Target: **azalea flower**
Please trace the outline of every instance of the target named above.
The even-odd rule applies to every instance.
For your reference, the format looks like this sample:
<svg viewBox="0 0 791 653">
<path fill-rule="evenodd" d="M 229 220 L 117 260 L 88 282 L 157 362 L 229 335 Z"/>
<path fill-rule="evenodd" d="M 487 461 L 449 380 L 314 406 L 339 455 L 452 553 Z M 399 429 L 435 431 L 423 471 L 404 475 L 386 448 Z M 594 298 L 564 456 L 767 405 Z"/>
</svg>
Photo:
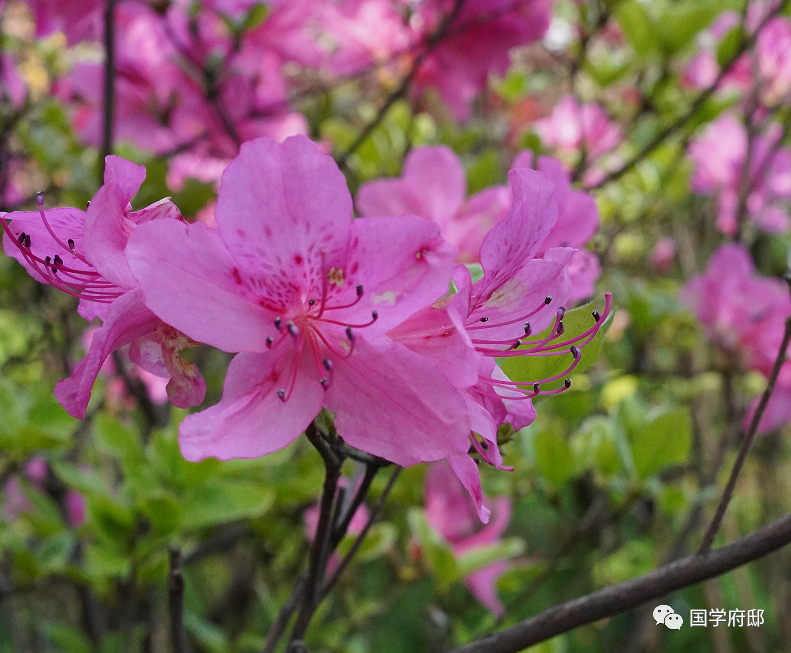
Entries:
<svg viewBox="0 0 791 653">
<path fill-rule="evenodd" d="M 746 370 L 759 371 L 768 377 L 776 359 L 783 336 L 785 319 L 791 312 L 791 302 L 786 284 L 779 279 L 757 276 L 749 253 L 739 244 L 728 244 L 720 247 L 711 258 L 704 274 L 696 276 L 689 280 L 680 293 L 681 300 L 700 320 L 707 336 L 731 360 Z M 759 426 L 759 432 L 767 432 L 791 420 L 791 364 L 786 363 L 782 366 L 777 386 Z M 756 397 L 746 418 L 747 425 L 760 397 Z"/>
<path fill-rule="evenodd" d="M 466 452 L 470 427 L 462 397 L 441 371 L 424 358 L 383 335 L 447 290 L 455 252 L 440 236 L 438 226 L 416 217 L 373 218 L 351 221 L 352 204 L 345 180 L 335 163 L 306 137 L 294 136 L 279 144 L 267 137 L 246 142 L 223 175 L 215 212 L 218 228 L 163 220 L 142 225 L 131 234 L 126 256 L 149 306 L 161 319 L 194 340 L 237 354 L 229 366 L 220 403 L 181 422 L 179 443 L 187 460 L 258 457 L 283 448 L 298 437 L 324 406 L 334 413 L 337 432 L 352 446 L 404 466 Z"/>
<path fill-rule="evenodd" d="M 104 362 L 112 351 L 131 343 L 130 354 L 133 361 L 154 374 L 170 379 L 167 390 L 171 402 L 182 408 L 202 402 L 206 385 L 194 364 L 179 358 L 179 352 L 196 344 L 168 325 L 163 323 L 145 306 L 142 295 L 124 257 L 124 248 L 131 232 L 144 222 L 156 220 L 177 223 L 182 221 L 178 208 L 167 198 L 138 211 L 131 211 L 130 202 L 145 178 L 145 168 L 112 155 L 106 159 L 105 183 L 89 205 L 87 212 L 74 208 L 44 210 L 44 193 L 38 195 L 39 211 L 2 214 L 0 221 L 5 232 L 3 242 L 5 252 L 21 263 L 32 277 L 79 299 L 78 313 L 87 320 L 101 319 L 104 325 L 94 333 L 87 355 L 76 367 L 71 376 L 56 384 L 55 395 L 70 415 L 79 419 L 84 417 L 94 382 Z"/>
<path fill-rule="evenodd" d="M 431 464 L 425 478 L 425 510 L 428 523 L 450 544 L 454 555 L 460 556 L 477 548 L 499 542 L 511 519 L 511 501 L 506 497 L 497 497 L 493 503 L 493 518 L 485 525 L 481 525 L 462 485 L 444 462 Z M 499 617 L 504 616 L 505 608 L 497 595 L 496 582 L 511 566 L 511 562 L 505 559 L 496 561 L 469 574 L 464 581 L 472 593 L 486 608 Z"/>
<path fill-rule="evenodd" d="M 565 306 L 572 290 L 567 266 L 575 250 L 568 248 L 547 249 L 541 258 L 535 258 L 558 220 L 558 210 L 554 186 L 541 172 L 520 168 L 508 173 L 514 200 L 510 212 L 484 239 L 479 253 L 483 276 L 474 283 L 467 266 L 457 266 L 453 279 L 458 292 L 421 311 L 387 334 L 447 370 L 449 359 L 455 360 L 453 380 L 463 391 L 471 423 L 470 444 L 482 459 L 499 468 L 503 468 L 497 441 L 497 428 L 508 421 L 517 429 L 527 425 L 536 417 L 531 400 L 540 394 L 555 394 L 569 387 L 570 381 L 560 388 L 548 390 L 541 385 L 564 379 L 580 362 L 583 347 L 593 339 L 611 311 L 611 295 L 607 293 L 604 314 L 594 313 L 592 327 L 577 336 L 563 338 Z M 517 356 L 571 355 L 568 368 L 550 378 L 518 382 L 510 381 L 497 365 L 495 359 Z M 489 511 L 483 504 L 478 468 L 468 455 L 448 456 L 448 462 L 474 499 L 481 519 L 486 523 Z M 540 340 L 524 341 L 550 327 L 549 334 Z"/>
<path fill-rule="evenodd" d="M 356 202 L 359 213 L 366 216 L 415 214 L 440 224 L 441 234 L 459 249 L 458 261 L 462 263 L 478 262 L 481 245 L 488 232 L 507 215 L 512 205 L 512 192 L 507 186 L 493 186 L 466 198 L 466 176 L 460 160 L 452 150 L 445 146 L 414 148 L 406 158 L 402 177 L 395 179 L 380 179 L 363 184 L 358 191 Z M 595 283 L 601 272 L 596 255 L 583 248 L 599 228 L 599 218 L 593 195 L 572 188 L 570 178 L 559 161 L 551 157 L 538 157 L 535 166 L 556 186 L 555 195 L 559 212 L 556 224 L 549 232 L 536 255 L 541 257 L 547 251 L 558 246 L 579 248 L 568 264 L 572 282 L 570 301 L 575 302 L 593 295 Z M 533 153 L 526 149 L 514 160 L 512 168 L 534 168 Z"/>
<path fill-rule="evenodd" d="M 718 208 L 717 227 L 723 234 L 734 235 L 737 229 L 737 213 L 748 148 L 748 137 L 744 125 L 731 114 L 724 114 L 709 124 L 700 136 L 692 140 L 689 146 L 689 155 L 695 167 L 692 179 L 692 187 L 695 192 L 718 195 Z M 773 233 L 785 232 L 789 229 L 788 208 L 791 203 L 791 151 L 778 145 L 782 130 L 774 123 L 765 132 L 754 137 L 750 146 L 749 165 L 749 191 L 746 201 L 746 217 L 753 221 L 762 231 Z"/>
</svg>

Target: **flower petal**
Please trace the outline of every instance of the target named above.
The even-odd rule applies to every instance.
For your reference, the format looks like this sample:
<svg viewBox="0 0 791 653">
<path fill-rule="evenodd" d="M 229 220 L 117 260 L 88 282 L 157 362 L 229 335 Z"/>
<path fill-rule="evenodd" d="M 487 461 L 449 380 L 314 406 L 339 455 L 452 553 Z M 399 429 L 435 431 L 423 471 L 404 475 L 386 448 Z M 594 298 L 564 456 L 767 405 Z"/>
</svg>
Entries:
<svg viewBox="0 0 791 653">
<path fill-rule="evenodd" d="M 404 466 L 441 459 L 450 455 L 466 453 L 470 428 L 463 398 L 441 371 L 422 357 L 402 345 L 383 338 L 372 344 L 359 338 L 352 355 L 345 359 L 336 359 L 331 384 L 327 391 L 326 406 L 335 413 L 335 424 L 340 435 L 352 446 Z"/>
<path fill-rule="evenodd" d="M 129 343 L 135 339 L 155 329 L 160 320 L 145 305 L 142 292 L 138 289 L 133 289 L 115 300 L 102 327 L 94 333 L 88 353 L 77 366 L 70 377 L 59 382 L 55 388 L 55 396 L 67 412 L 79 420 L 84 417 L 94 383 L 102 365 L 111 352 Z"/>
<path fill-rule="evenodd" d="M 292 136 L 280 144 L 268 138 L 259 138 L 243 144 L 238 155 L 228 166 L 223 175 L 215 213 L 221 236 L 233 258 L 244 272 L 262 281 L 261 291 L 277 306 L 294 302 L 301 291 L 310 292 L 321 288 L 322 276 L 328 270 L 342 267 L 346 260 L 352 204 L 346 181 L 334 161 L 305 136 Z"/>
<path fill-rule="evenodd" d="M 459 480 L 468 492 L 474 501 L 479 518 L 484 524 L 488 523 L 491 512 L 484 504 L 483 493 L 481 487 L 480 476 L 478 466 L 472 458 L 466 454 L 461 455 L 454 455 L 447 458 L 448 462 Z"/>
<path fill-rule="evenodd" d="M 104 184 L 99 190 L 88 208 L 85 223 L 85 251 L 86 257 L 106 279 L 123 288 L 134 288 L 137 284 L 127 262 L 124 252 L 133 224 L 128 221 L 125 212 L 131 200 L 146 177 L 145 167 L 137 165 L 118 156 L 107 156 L 104 177 Z"/>
<path fill-rule="evenodd" d="M 217 231 L 201 223 L 189 225 L 173 220 L 156 220 L 137 227 L 130 237 L 127 252 L 129 264 L 145 295 L 147 304 L 165 322 L 197 341 L 228 351 L 266 351 L 266 337 L 277 335 L 272 323 L 276 315 L 257 304 L 255 295 L 245 287 L 239 271 L 224 246 Z"/>
<path fill-rule="evenodd" d="M 299 365 L 293 392 L 287 401 L 281 401 L 276 392 L 285 384 L 282 376 L 293 373 L 294 358 L 281 358 L 273 353 L 256 354 L 243 352 L 237 355 L 230 363 L 225 381 L 222 400 L 215 406 L 185 418 L 179 429 L 179 443 L 182 454 L 187 460 L 196 461 L 212 456 L 222 460 L 259 457 L 283 448 L 295 440 L 307 427 L 321 409 L 324 393 L 319 383 L 307 375 Z"/>
</svg>

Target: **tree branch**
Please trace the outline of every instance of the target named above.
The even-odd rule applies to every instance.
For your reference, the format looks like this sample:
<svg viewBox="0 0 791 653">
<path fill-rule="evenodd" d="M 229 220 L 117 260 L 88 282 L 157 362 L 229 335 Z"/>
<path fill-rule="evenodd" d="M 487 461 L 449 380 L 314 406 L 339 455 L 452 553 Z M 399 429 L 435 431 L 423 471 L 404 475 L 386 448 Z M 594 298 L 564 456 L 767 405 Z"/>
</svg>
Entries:
<svg viewBox="0 0 791 653">
<path fill-rule="evenodd" d="M 785 323 L 785 330 L 781 344 L 769 378 L 767 386 L 754 413 L 747 432 L 743 440 L 729 479 L 712 520 L 705 534 L 697 555 L 707 554 L 719 529 L 726 510 L 733 493 L 735 485 L 755 436 L 759 424 L 773 391 L 782 366 L 785 361 L 786 354 L 791 336 L 791 317 L 787 317 Z"/>
<path fill-rule="evenodd" d="M 451 653 L 514 653 L 583 625 L 616 615 L 669 593 L 715 577 L 760 558 L 791 543 L 791 513 L 726 546 L 703 555 L 696 554 L 661 567 L 650 573 L 553 607 L 508 629 L 454 649 Z"/>
<path fill-rule="evenodd" d="M 173 546 L 169 546 L 169 555 L 170 569 L 168 579 L 169 612 L 170 618 L 171 645 L 173 653 L 186 653 L 187 649 L 186 634 L 184 624 L 184 585 L 182 556 L 180 548 Z"/>
<path fill-rule="evenodd" d="M 103 129 L 101 155 L 99 163 L 100 181 L 103 180 L 105 157 L 113 153 L 115 105 L 115 79 L 116 75 L 115 62 L 115 38 L 114 11 L 116 0 L 106 0 L 104 18 L 105 63 L 104 70 L 104 98 Z"/>
</svg>

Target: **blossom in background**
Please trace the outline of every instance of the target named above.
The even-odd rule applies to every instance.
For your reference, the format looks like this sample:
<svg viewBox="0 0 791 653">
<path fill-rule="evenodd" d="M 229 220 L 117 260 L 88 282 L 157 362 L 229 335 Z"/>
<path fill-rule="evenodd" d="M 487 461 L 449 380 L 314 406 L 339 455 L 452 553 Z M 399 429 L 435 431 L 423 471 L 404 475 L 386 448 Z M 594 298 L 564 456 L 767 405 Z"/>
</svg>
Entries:
<svg viewBox="0 0 791 653">
<path fill-rule="evenodd" d="M 457 155 L 447 146 L 417 147 L 407 155 L 402 176 L 396 179 L 381 179 L 362 184 L 355 199 L 358 210 L 364 216 L 413 214 L 433 221 L 440 225 L 442 236 L 459 249 L 458 261 L 464 263 L 478 262 L 481 245 L 487 233 L 507 215 L 512 205 L 512 192 L 507 186 L 492 186 L 466 199 L 466 179 L 464 170 Z M 568 262 L 573 286 L 569 300 L 573 302 L 593 296 L 595 283 L 601 273 L 597 256 L 583 248 L 598 230 L 599 218 L 594 198 L 588 193 L 573 189 L 568 175 L 559 161 L 550 157 L 539 157 L 534 166 L 556 186 L 555 197 L 559 207 L 558 219 L 537 252 L 539 257 L 554 247 L 571 247 L 579 249 Z M 520 154 L 513 163 L 512 168 L 534 168 L 533 155 L 529 150 Z"/>
<path fill-rule="evenodd" d="M 777 357 L 783 335 L 785 319 L 791 314 L 791 302 L 786 284 L 779 279 L 757 276 L 750 255 L 740 244 L 727 244 L 719 247 L 710 260 L 705 273 L 689 280 L 680 293 L 681 300 L 700 319 L 707 337 L 744 370 L 759 371 L 768 377 Z M 777 386 L 759 428 L 759 432 L 766 432 L 791 419 L 791 364 L 784 363 Z"/>
<path fill-rule="evenodd" d="M 414 215 L 434 221 L 440 228 L 442 236 L 458 248 L 458 261 L 465 263 L 476 262 L 485 234 L 507 214 L 511 201 L 510 191 L 504 185 L 488 188 L 467 198 L 466 172 L 457 156 L 448 146 L 416 147 L 406 156 L 402 177 L 395 179 L 379 179 L 363 184 L 356 195 L 356 206 L 361 216 L 402 215 Z"/>
<path fill-rule="evenodd" d="M 534 127 L 545 147 L 555 148 L 562 157 L 576 157 L 583 151 L 587 161 L 592 162 L 614 149 L 622 139 L 621 128 L 616 122 L 612 121 L 602 107 L 595 103 L 580 104 L 574 96 L 567 96 L 559 101 L 554 107 L 550 115 L 535 122 Z"/>
<path fill-rule="evenodd" d="M 20 475 L 10 475 L 3 488 L 2 517 L 9 522 L 15 520 L 20 514 L 33 510 L 33 506 L 26 496 L 20 481 Z M 66 489 L 64 494 L 62 507 L 68 523 L 73 527 L 78 527 L 85 521 L 86 511 L 85 499 L 82 494 L 70 489 Z M 24 468 L 22 475 L 36 491 L 43 492 L 45 483 L 48 473 L 47 461 L 39 455 L 30 459 Z"/>
<path fill-rule="evenodd" d="M 45 36 L 57 31 L 63 32 L 67 39 L 68 44 L 72 45 L 81 41 L 97 39 L 101 37 L 103 30 L 103 19 L 104 2 L 100 0 L 27 0 L 36 23 L 36 37 Z"/>
<path fill-rule="evenodd" d="M 470 114 L 470 105 L 476 94 L 485 87 L 490 74 L 503 75 L 510 63 L 509 52 L 512 48 L 535 42 L 544 36 L 550 24 L 551 0 L 468 0 L 459 6 L 456 0 L 421 0 L 416 6 L 410 21 L 411 27 L 421 35 L 421 47 L 415 53 L 423 58 L 415 74 L 412 93 L 419 94 L 428 87 L 435 88 L 457 119 L 466 119 Z M 429 41 L 439 33 L 442 37 L 436 44 Z"/>
<path fill-rule="evenodd" d="M 676 243 L 674 239 L 670 237 L 662 237 L 657 242 L 648 257 L 649 264 L 655 269 L 661 273 L 667 273 L 670 269 L 676 259 L 677 249 Z"/>
<path fill-rule="evenodd" d="M 197 341 L 237 354 L 229 366 L 220 403 L 181 422 L 179 440 L 182 452 L 188 460 L 258 457 L 282 448 L 297 438 L 324 406 L 334 412 L 337 432 L 352 446 L 403 465 L 466 453 L 470 426 L 460 393 L 431 363 L 383 334 L 447 291 L 455 250 L 440 238 L 438 226 L 415 217 L 352 219 L 351 197 L 337 165 L 306 138 L 297 136 L 280 143 L 264 138 L 245 143 L 223 175 L 215 212 L 218 229 L 163 220 L 140 226 L 130 237 L 126 255 L 151 309 L 162 319 Z"/>
<path fill-rule="evenodd" d="M 492 517 L 488 524 L 481 525 L 462 485 L 446 463 L 440 462 L 430 465 L 425 478 L 425 510 L 428 523 L 450 544 L 454 555 L 460 556 L 477 548 L 499 542 L 511 519 L 511 501 L 506 497 L 497 497 L 492 503 Z M 467 575 L 465 582 L 472 593 L 486 608 L 499 617 L 504 615 L 505 609 L 497 595 L 496 582 L 511 566 L 511 561 L 502 558 Z"/>
<path fill-rule="evenodd" d="M 768 21 L 757 36 L 754 49 L 738 58 L 719 83 L 719 89 L 726 92 L 747 93 L 757 83 L 758 92 L 762 103 L 769 107 L 777 105 L 787 98 L 791 85 L 791 23 L 787 18 L 780 16 Z M 717 18 L 708 31 L 699 38 L 700 50 L 691 61 L 685 72 L 685 79 L 694 86 L 703 89 L 714 84 L 721 71 L 717 58 L 717 49 L 723 37 L 741 23 L 741 16 L 735 11 L 726 11 Z M 758 3 L 751 3 L 748 9 L 747 29 L 753 31 L 757 29 L 763 17 L 764 8 Z"/>
<path fill-rule="evenodd" d="M 111 156 L 106 159 L 105 182 L 85 212 L 74 208 L 43 210 L 43 194 L 39 194 L 39 211 L 17 212 L 0 216 L 4 232 L 3 245 L 6 253 L 18 260 L 37 281 L 50 285 L 80 299 L 78 311 L 86 320 L 102 319 L 102 327 L 94 333 L 88 353 L 77 366 L 70 377 L 59 382 L 55 390 L 56 398 L 72 417 L 83 419 L 97 374 L 112 351 L 131 343 L 130 354 L 133 361 L 150 372 L 170 379 L 167 389 L 171 402 L 180 407 L 189 407 L 202 401 L 206 386 L 195 365 L 180 358 L 179 351 L 195 344 L 173 328 L 161 322 L 144 304 L 143 297 L 125 259 L 124 250 L 130 233 L 147 221 L 181 222 L 181 213 L 168 198 L 137 211 L 131 211 L 130 202 L 145 178 L 145 169 L 119 157 Z"/>
<path fill-rule="evenodd" d="M 707 126 L 701 135 L 691 141 L 688 152 L 694 166 L 692 188 L 696 193 L 713 194 L 718 197 L 717 227 L 723 234 L 734 235 L 738 229 L 737 218 L 739 199 L 745 172 L 749 175 L 744 217 L 752 221 L 763 231 L 771 233 L 786 232 L 789 227 L 788 208 L 791 203 L 791 151 L 779 145 L 781 135 L 779 125 L 773 124 L 762 134 L 755 135 L 749 144 L 745 126 L 732 114 L 724 114 Z M 744 170 L 749 148 L 749 171 Z"/>
</svg>

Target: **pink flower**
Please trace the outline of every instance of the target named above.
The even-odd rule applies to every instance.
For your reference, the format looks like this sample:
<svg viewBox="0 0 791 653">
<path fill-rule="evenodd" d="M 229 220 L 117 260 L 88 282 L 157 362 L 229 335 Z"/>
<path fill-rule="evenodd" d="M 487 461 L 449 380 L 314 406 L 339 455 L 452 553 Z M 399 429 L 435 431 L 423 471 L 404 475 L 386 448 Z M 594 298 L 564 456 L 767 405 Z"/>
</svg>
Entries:
<svg viewBox="0 0 791 653">
<path fill-rule="evenodd" d="M 511 501 L 506 497 L 498 497 L 493 504 L 494 516 L 487 525 L 482 526 L 478 520 L 464 488 L 446 464 L 439 462 L 430 466 L 425 478 L 425 509 L 428 522 L 450 544 L 455 555 L 460 556 L 479 547 L 499 542 L 511 519 Z M 503 616 L 506 610 L 497 596 L 496 580 L 510 568 L 510 561 L 499 560 L 471 573 L 466 579 L 466 583 L 473 595 L 487 608 L 498 617 Z"/>
<path fill-rule="evenodd" d="M 737 212 L 748 149 L 748 139 L 746 131 L 740 121 L 730 114 L 724 114 L 707 126 L 702 135 L 692 141 L 689 147 L 689 155 L 695 166 L 692 182 L 693 191 L 719 195 L 717 226 L 721 232 L 730 235 L 737 232 Z M 750 147 L 749 164 L 749 192 L 746 199 L 746 217 L 753 221 L 761 230 L 771 233 L 785 232 L 789 229 L 788 207 L 791 202 L 791 151 L 779 146 L 780 131 L 775 124 L 764 133 L 755 136 Z"/>
<path fill-rule="evenodd" d="M 351 221 L 351 199 L 344 178 L 333 161 L 306 138 L 297 136 L 280 143 L 264 138 L 245 143 L 223 175 L 216 210 L 217 229 L 162 220 L 141 226 L 130 237 L 126 255 L 151 309 L 165 321 L 195 340 L 238 354 L 229 365 L 221 403 L 181 422 L 180 447 L 187 460 L 259 457 L 294 442 L 324 406 L 334 412 L 337 431 L 352 446 L 405 466 L 467 451 L 469 424 L 460 394 L 433 364 L 383 335 L 421 307 L 446 292 L 455 251 L 440 238 L 438 227 L 418 218 L 374 218 Z"/>
<path fill-rule="evenodd" d="M 466 263 L 477 261 L 479 250 L 485 236 L 507 213 L 511 202 L 510 191 L 505 187 L 499 186 L 484 190 L 466 199 L 466 176 L 460 161 L 454 152 L 446 146 L 414 148 L 405 159 L 403 174 L 399 179 L 380 179 L 363 184 L 358 191 L 356 202 L 359 213 L 364 216 L 399 215 L 414 215 L 431 220 L 439 225 L 443 237 L 456 246 L 459 251 L 458 261 Z"/>
<path fill-rule="evenodd" d="M 485 87 L 490 74 L 504 74 L 510 62 L 509 53 L 511 48 L 533 42 L 543 37 L 549 27 L 551 3 L 547 0 L 469 0 L 461 5 L 461 10 L 448 23 L 441 38 L 435 46 L 423 44 L 426 54 L 417 71 L 412 88 L 417 95 L 428 87 L 436 88 L 457 119 L 466 119 L 469 115 L 471 102 L 479 91 Z M 439 30 L 441 24 L 453 15 L 455 0 L 422 0 L 416 7 L 410 24 L 425 39 Z"/>
<path fill-rule="evenodd" d="M 0 56 L 0 101 L 4 102 L 9 102 L 13 108 L 18 109 L 24 105 L 27 94 L 27 86 L 17 72 L 17 65 L 13 57 L 7 53 L 2 53 Z"/>
<path fill-rule="evenodd" d="M 43 194 L 39 194 L 39 212 L 8 213 L 11 224 L 0 221 L 5 231 L 3 243 L 6 253 L 16 258 L 37 281 L 51 285 L 79 299 L 78 313 L 88 320 L 99 317 L 104 323 L 94 335 L 87 355 L 77 366 L 71 376 L 56 384 L 55 395 L 68 413 L 79 419 L 83 418 L 97 374 L 112 351 L 132 343 L 130 354 L 135 362 L 155 374 L 170 378 L 168 394 L 175 406 L 186 407 L 202 402 L 206 385 L 194 364 L 179 358 L 178 351 L 195 344 L 171 327 L 162 323 L 144 304 L 143 297 L 125 259 L 124 250 L 130 233 L 147 221 L 181 222 L 180 212 L 168 198 L 138 211 L 131 211 L 130 202 L 145 178 L 145 168 L 111 155 L 106 161 L 105 183 L 85 212 L 72 208 L 53 209 L 45 212 L 43 208 Z"/>
<path fill-rule="evenodd" d="M 100 0 L 28 0 L 36 21 L 36 36 L 44 36 L 56 31 L 61 31 L 66 35 L 68 44 L 72 45 L 81 41 L 99 38 L 103 31 L 102 14 L 105 3 Z"/>
<path fill-rule="evenodd" d="M 549 116 L 535 122 L 534 127 L 545 146 L 558 149 L 561 154 L 575 155 L 582 149 L 589 160 L 595 160 L 613 149 L 622 139 L 620 126 L 612 120 L 598 104 L 588 103 L 580 105 L 575 97 L 568 96 L 558 102 Z"/>
<path fill-rule="evenodd" d="M 694 312 L 702 324 L 708 338 L 746 370 L 756 370 L 768 375 L 776 358 L 784 329 L 784 320 L 791 312 L 791 302 L 786 284 L 778 279 L 756 276 L 754 267 L 748 252 L 739 244 L 727 244 L 718 248 L 710 260 L 705 273 L 689 280 L 679 295 L 683 303 Z"/>
<path fill-rule="evenodd" d="M 482 459 L 502 469 L 502 458 L 497 447 L 497 428 L 506 421 L 519 429 L 533 421 L 535 414 L 531 399 L 540 394 L 555 394 L 569 387 L 570 381 L 558 389 L 544 390 L 540 385 L 561 380 L 577 366 L 581 356 L 581 348 L 593 338 L 610 311 L 612 297 L 608 293 L 604 316 L 594 312 L 594 325 L 582 334 L 563 340 L 563 316 L 572 285 L 566 267 L 574 252 L 568 248 L 552 248 L 545 251 L 542 258 L 535 258 L 558 220 L 558 209 L 554 186 L 541 172 L 520 168 L 508 173 L 514 200 L 510 213 L 485 237 L 480 250 L 480 261 L 485 275 L 473 283 L 468 269 L 462 265 L 457 267 L 453 277 L 457 292 L 416 314 L 388 334 L 441 367 L 448 368 L 448 360 L 454 360 L 454 383 L 463 390 L 472 428 L 470 443 Z M 572 356 L 568 368 L 550 378 L 519 382 L 510 381 L 497 366 L 494 359 L 516 356 L 567 355 Z M 448 462 L 475 500 L 481 520 L 487 522 L 489 510 L 484 506 L 477 466 L 468 455 L 448 456 Z M 524 347 L 522 341 L 549 328 L 549 335 Z"/>
<path fill-rule="evenodd" d="M 460 161 L 453 151 L 445 146 L 414 148 L 406 158 L 402 176 L 397 179 L 381 179 L 363 184 L 357 194 L 356 203 L 361 216 L 414 214 L 440 224 L 442 236 L 459 249 L 458 261 L 463 263 L 478 262 L 481 245 L 488 232 L 506 216 L 512 205 L 512 194 L 508 187 L 496 186 L 483 190 L 466 199 L 466 177 Z M 559 161 L 550 157 L 538 157 L 537 168 L 555 184 L 559 213 L 558 220 L 539 249 L 538 257 L 555 246 L 582 248 L 598 229 L 599 219 L 595 201 L 591 195 L 571 188 L 570 180 Z M 598 260 L 591 252 L 581 250 L 576 252 L 569 263 L 572 280 L 571 302 L 592 296 L 600 271 Z M 514 160 L 513 168 L 533 168 L 533 157 L 531 151 L 525 151 Z"/>
<path fill-rule="evenodd" d="M 675 240 L 670 237 L 662 237 L 656 244 L 649 255 L 649 264 L 658 271 L 662 273 L 667 273 L 675 261 L 677 250 Z"/>
</svg>

